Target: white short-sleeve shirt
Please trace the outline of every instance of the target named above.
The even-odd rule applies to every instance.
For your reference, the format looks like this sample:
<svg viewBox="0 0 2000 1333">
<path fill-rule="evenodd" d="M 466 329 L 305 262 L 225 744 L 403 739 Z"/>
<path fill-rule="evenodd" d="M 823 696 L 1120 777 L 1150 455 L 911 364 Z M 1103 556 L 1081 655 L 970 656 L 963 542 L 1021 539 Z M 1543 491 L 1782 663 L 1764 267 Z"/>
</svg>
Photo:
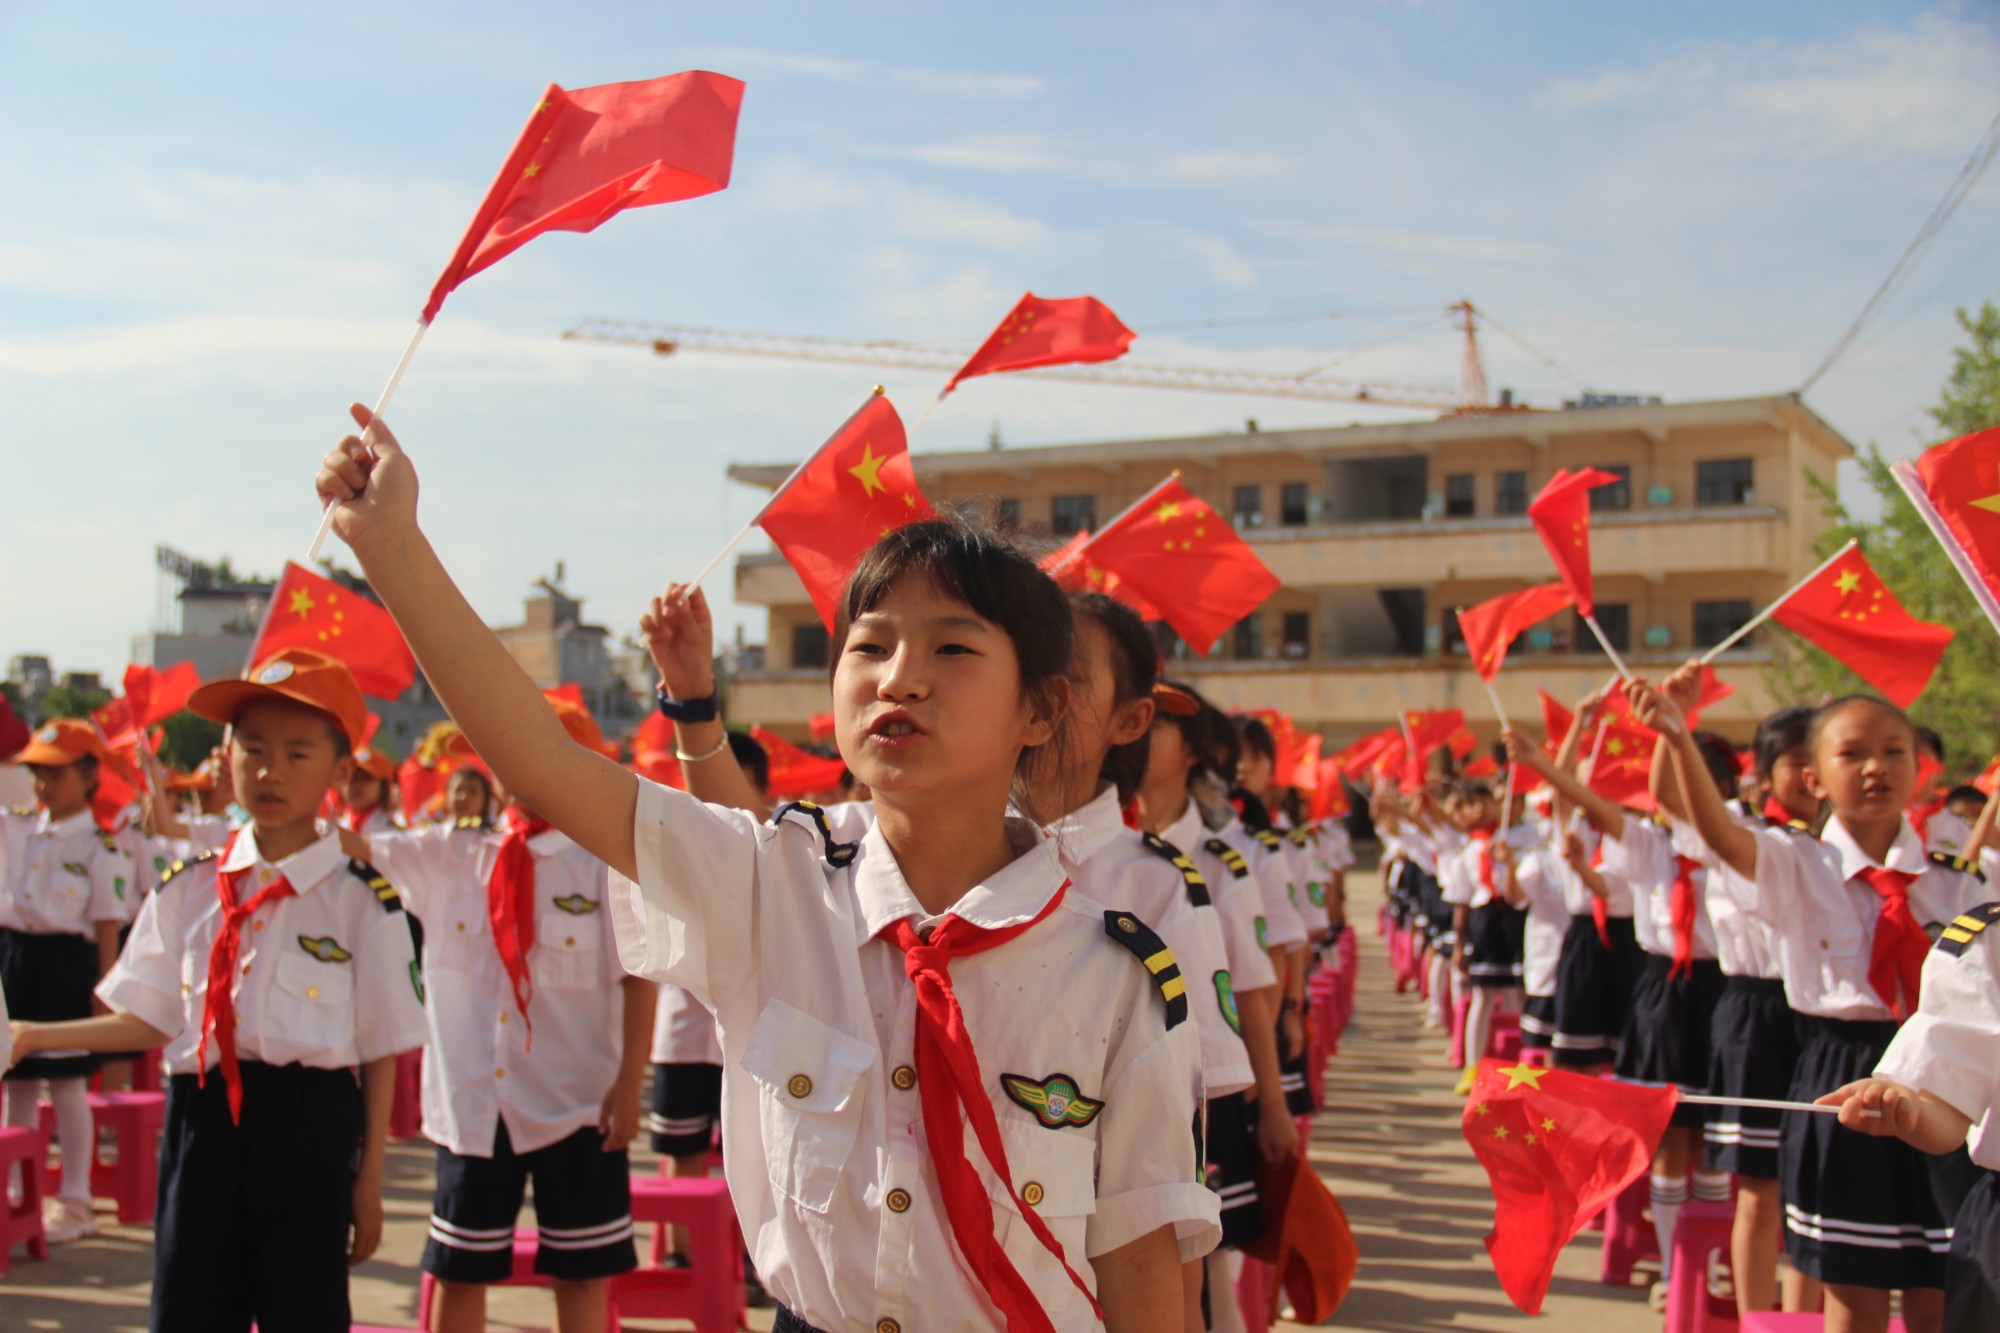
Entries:
<svg viewBox="0 0 2000 1333">
<path fill-rule="evenodd" d="M 618 1071 L 622 1046 L 623 978 L 607 897 L 608 869 L 559 830 L 549 829 L 527 840 L 535 871 L 535 940 L 527 958 L 532 985 L 529 1034 L 495 945 L 487 909 L 487 887 L 504 835 L 488 828 L 439 825 L 417 831 L 378 834 L 368 839 L 371 859 L 424 926 L 427 1030 L 423 1087 L 425 1133 L 444 1147 L 463 1156 L 491 1156 L 498 1123 L 505 1121 L 515 1151 L 531 1152 L 596 1124 Z"/>
<path fill-rule="evenodd" d="M 683 986 L 715 1012 L 724 1057 L 723 1146 L 731 1192 L 761 1279 L 788 1308 L 827 1333 L 869 1333 L 888 1319 L 907 1329 L 999 1330 L 1002 1317 L 957 1255 L 924 1134 L 914 1055 L 916 997 L 900 950 L 882 935 L 900 919 L 922 932 L 932 922 L 909 887 L 880 828 L 843 810 L 821 828 L 810 811 L 788 806 L 771 823 L 641 780 L 634 827 L 639 881 L 614 891 L 622 956 L 634 973 Z M 1046 918 L 1000 947 L 954 960 L 949 971 L 1014 1177 L 1086 1283 L 1089 1259 L 1171 1226 L 1185 1262 L 1206 1252 L 1219 1240 L 1217 1197 L 1196 1180 L 1193 1085 L 1200 1056 L 1196 1026 L 1184 1017 L 1171 1028 L 1161 986 L 1133 954 L 1106 935 L 1118 916 L 1071 887 L 1053 844 L 1024 821 L 1009 822 L 1018 858 L 963 895 L 951 913 L 986 929 L 1032 922 L 1063 894 Z M 968 1134 L 968 1157 L 990 1187 L 997 1239 L 1060 1330 L 1096 1328 L 1088 1303 L 1023 1222 Z M 1003 1074 L 1050 1091 L 1059 1079 L 1100 1108 L 1080 1125 L 1087 1103 L 1055 1128 L 1007 1090 Z"/>
<path fill-rule="evenodd" d="M 657 1064 L 721 1064 L 722 1056 L 712 1013 L 682 987 L 662 983 L 658 988 L 651 1061 Z"/>
<path fill-rule="evenodd" d="M 1878 864 L 1857 846 L 1836 815 L 1828 820 L 1820 839 L 1782 827 L 1756 831 L 1757 860 L 1747 908 L 1766 920 L 1777 934 L 1782 974 L 1790 1007 L 1807 1015 L 1840 1020 L 1890 1021 L 1894 1015 L 1867 980 L 1880 900 L 1868 883 L 1854 876 Z M 1906 819 L 1887 857 L 1886 866 L 1917 875 L 1908 888 L 1909 908 L 1919 925 L 1942 926 L 1979 902 L 1981 886 L 1971 875 L 1930 862 L 1920 839 Z"/>
<path fill-rule="evenodd" d="M 1975 1163 L 1989 1170 L 2000 1170 L 2000 904 L 1987 903 L 1951 921 L 1924 963 L 1919 1007 L 1898 1032 L 1874 1073 L 1931 1093 L 1973 1120 L 1966 1139 Z"/>
<path fill-rule="evenodd" d="M 1305 923 L 1292 903 L 1288 865 L 1277 857 L 1237 819 L 1224 826 L 1216 835 L 1244 857 L 1259 888 L 1261 902 L 1259 935 L 1266 949 L 1298 946 L 1309 942 Z"/>
<path fill-rule="evenodd" d="M 1715 955 L 1724 974 L 1770 980 L 1781 977 L 1776 932 L 1745 904 L 1755 900 L 1746 880 L 1722 862 L 1690 823 L 1680 822 L 1671 826 L 1675 853 L 1703 861 L 1707 878 L 1703 900 L 1705 912 L 1714 933 Z M 1738 803 L 1731 803 L 1731 814 L 1739 823 L 1753 830 L 1768 826 L 1764 817 L 1743 811 Z"/>
<path fill-rule="evenodd" d="M 1668 828 L 1652 820 L 1626 816 L 1619 862 L 1633 896 L 1634 932 L 1643 951 L 1663 957 L 1673 958 L 1676 944 L 1673 923 L 1673 887 L 1678 877 L 1677 852 L 1689 843 L 1679 840 Z M 1698 867 L 1689 873 L 1696 905 L 1691 954 L 1697 960 L 1713 960 L 1717 957 L 1715 933 L 1708 906 L 1709 871 Z"/>
<path fill-rule="evenodd" d="M 6 883 L 0 886 L 0 927 L 37 935 L 71 935 L 95 941 L 98 921 L 129 922 L 139 894 L 133 862 L 113 836 L 100 832 L 89 809 L 52 821 L 47 811 L 0 813 L 0 837 L 6 838 Z"/>
<path fill-rule="evenodd" d="M 1181 816 L 1161 832 L 1162 839 L 1188 853 L 1208 882 L 1211 898 L 1223 924 L 1223 940 L 1234 991 L 1238 995 L 1276 986 L 1278 980 L 1267 951 L 1257 936 L 1262 912 L 1261 886 L 1253 877 L 1247 859 L 1207 828 L 1198 805 L 1190 799 Z"/>
<path fill-rule="evenodd" d="M 96 993 L 113 1011 L 132 1014 L 168 1036 L 164 1056 L 171 1074 L 196 1074 L 211 955 L 223 919 L 215 881 L 220 870 L 249 871 L 238 890 L 243 903 L 281 874 L 297 893 L 258 908 L 241 929 L 234 999 L 238 1058 L 327 1069 L 351 1067 L 419 1047 L 425 1036 L 421 985 L 407 919 L 392 895 L 386 900 L 354 870 L 331 826 L 311 845 L 273 864 L 261 860 L 253 832 L 244 831 L 225 854 L 185 867 L 145 901 L 119 961 L 100 983 Z M 214 1069 L 221 1057 L 211 1041 L 206 1064 Z"/>
<path fill-rule="evenodd" d="M 1564 876 L 1568 868 L 1545 841 L 1519 854 L 1513 880 L 1527 900 L 1523 955 L 1523 983 L 1526 994 L 1532 997 L 1554 996 L 1561 949 L 1572 915 L 1564 896 Z"/>
</svg>

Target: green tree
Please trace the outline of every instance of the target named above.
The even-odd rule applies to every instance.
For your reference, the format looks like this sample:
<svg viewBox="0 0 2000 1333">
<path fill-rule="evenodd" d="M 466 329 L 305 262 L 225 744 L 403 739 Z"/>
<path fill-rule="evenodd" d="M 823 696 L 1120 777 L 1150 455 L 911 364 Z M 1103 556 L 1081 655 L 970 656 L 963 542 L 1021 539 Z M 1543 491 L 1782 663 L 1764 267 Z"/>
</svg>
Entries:
<svg viewBox="0 0 2000 1333">
<path fill-rule="evenodd" d="M 162 762 L 176 771 L 189 772 L 199 765 L 222 740 L 223 730 L 221 725 L 200 717 L 185 709 L 164 720 L 158 753 Z"/>
<path fill-rule="evenodd" d="M 106 703 L 111 697 L 110 692 L 100 689 L 90 689 L 68 684 L 58 684 L 50 689 L 39 702 L 39 722 L 58 717 L 86 719 L 92 711 Z"/>
<path fill-rule="evenodd" d="M 1880 518 L 1862 521 L 1841 503 L 1829 479 L 1808 476 L 1834 524 L 1816 545 L 1820 556 L 1830 555 L 1850 539 L 1857 539 L 1872 566 L 1913 617 L 1957 630 L 1933 680 L 1911 709 L 1915 721 L 1936 729 L 1945 739 L 1950 771 L 1959 776 L 1978 772 L 2000 749 L 2000 639 L 1892 474 L 1879 446 L 1871 441 L 1858 458 L 1863 482 L 1879 501 Z M 1958 318 L 1970 341 L 1954 353 L 1954 366 L 1935 405 L 1927 410 L 1939 429 L 1927 445 L 2000 424 L 2000 308 L 1987 301 L 1975 316 L 1959 309 Z M 1822 651 L 1775 629 L 1768 637 L 1774 656 L 1766 677 L 1778 699 L 1812 700 L 1827 694 L 1870 690 L 1866 683 Z"/>
</svg>

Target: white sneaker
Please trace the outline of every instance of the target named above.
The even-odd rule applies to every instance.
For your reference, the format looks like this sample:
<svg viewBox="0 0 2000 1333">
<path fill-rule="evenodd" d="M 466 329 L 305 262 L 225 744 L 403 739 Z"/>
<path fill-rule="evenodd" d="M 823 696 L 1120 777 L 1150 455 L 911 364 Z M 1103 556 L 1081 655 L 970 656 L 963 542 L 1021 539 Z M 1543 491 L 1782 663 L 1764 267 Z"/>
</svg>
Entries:
<svg viewBox="0 0 2000 1333">
<path fill-rule="evenodd" d="M 43 1221 L 46 1240 L 52 1244 L 63 1244 L 97 1234 L 98 1226 L 94 1213 L 90 1206 L 66 1198 L 58 1197 L 44 1201 Z"/>
</svg>

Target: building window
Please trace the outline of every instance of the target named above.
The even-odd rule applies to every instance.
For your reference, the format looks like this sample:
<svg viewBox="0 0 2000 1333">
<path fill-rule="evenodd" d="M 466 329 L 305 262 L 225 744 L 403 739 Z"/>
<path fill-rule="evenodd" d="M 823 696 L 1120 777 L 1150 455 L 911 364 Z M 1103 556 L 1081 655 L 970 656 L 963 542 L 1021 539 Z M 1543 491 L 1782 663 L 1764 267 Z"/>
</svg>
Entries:
<svg viewBox="0 0 2000 1333">
<path fill-rule="evenodd" d="M 1287 658 L 1302 659 L 1311 656 L 1310 614 L 1306 612 L 1286 612 L 1282 619 L 1282 655 Z"/>
<path fill-rule="evenodd" d="M 1696 504 L 1702 506 L 1745 505 L 1752 502 L 1754 491 L 1754 461 L 1747 458 L 1698 461 L 1697 466 Z"/>
<path fill-rule="evenodd" d="M 1526 470 L 1510 470 L 1495 473 L 1495 514 L 1505 516 L 1517 516 L 1527 513 L 1529 501 Z"/>
<path fill-rule="evenodd" d="M 1238 659 L 1251 660 L 1261 656 L 1261 646 L 1257 613 L 1252 612 L 1237 623 L 1232 631 L 1232 654 Z"/>
<path fill-rule="evenodd" d="M 1239 528 L 1261 526 L 1263 521 L 1261 511 L 1262 489 L 1261 485 L 1239 485 L 1234 488 L 1233 513 L 1235 523 Z"/>
<path fill-rule="evenodd" d="M 1302 526 L 1308 523 L 1310 518 L 1309 487 L 1305 482 L 1284 483 L 1281 489 L 1281 523 L 1285 526 Z"/>
<path fill-rule="evenodd" d="M 1444 514 L 1445 518 L 1467 518 L 1475 515 L 1475 477 L 1471 474 L 1452 474 L 1445 477 Z"/>
<path fill-rule="evenodd" d="M 1594 607 L 1597 621 L 1613 648 L 1621 654 L 1629 651 L 1630 629 L 1630 607 L 1626 604 L 1609 604 L 1600 602 Z M 1577 651 L 1601 654 L 1602 649 L 1594 635 L 1579 613 L 1574 619 L 1573 638 Z"/>
<path fill-rule="evenodd" d="M 1629 465 L 1599 465 L 1600 470 L 1619 478 L 1616 482 L 1602 485 L 1589 491 L 1590 511 L 1595 512 L 1609 510 L 1629 510 L 1631 506 L 1631 469 Z"/>
<path fill-rule="evenodd" d="M 1732 600 L 1696 601 L 1693 610 L 1693 640 L 1696 648 L 1708 648 L 1720 643 L 1752 617 L 1753 609 L 1750 600 Z"/>
<path fill-rule="evenodd" d="M 825 627 L 817 622 L 793 626 L 791 663 L 795 669 L 816 668 L 825 669 L 829 660 L 829 635 Z"/>
<path fill-rule="evenodd" d="M 1092 531 L 1095 527 L 1095 494 L 1059 495 L 1052 498 L 1051 525 L 1053 534 L 1059 537 L 1069 537 L 1081 531 Z"/>
<path fill-rule="evenodd" d="M 995 523 L 1003 529 L 1014 529 L 1020 526 L 1020 501 L 1016 498 L 1001 498 L 996 502 Z"/>
</svg>

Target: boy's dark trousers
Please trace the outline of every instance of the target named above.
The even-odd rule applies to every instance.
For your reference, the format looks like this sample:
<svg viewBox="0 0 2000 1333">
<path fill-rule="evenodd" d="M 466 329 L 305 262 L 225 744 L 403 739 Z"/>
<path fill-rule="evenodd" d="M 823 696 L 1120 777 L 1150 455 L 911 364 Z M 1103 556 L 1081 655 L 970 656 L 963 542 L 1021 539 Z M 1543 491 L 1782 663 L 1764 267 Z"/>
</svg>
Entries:
<svg viewBox="0 0 2000 1333">
<path fill-rule="evenodd" d="M 344 1333 L 350 1326 L 347 1255 L 363 1113 L 355 1071 L 269 1065 L 245 1060 L 241 1066 L 243 1094 L 241 1125 L 232 1124 L 221 1070 L 210 1070 L 203 1088 L 192 1074 L 170 1079 L 161 1152 L 151 1328 L 154 1333 L 246 1333 L 254 1320 L 262 1333 Z"/>
</svg>

